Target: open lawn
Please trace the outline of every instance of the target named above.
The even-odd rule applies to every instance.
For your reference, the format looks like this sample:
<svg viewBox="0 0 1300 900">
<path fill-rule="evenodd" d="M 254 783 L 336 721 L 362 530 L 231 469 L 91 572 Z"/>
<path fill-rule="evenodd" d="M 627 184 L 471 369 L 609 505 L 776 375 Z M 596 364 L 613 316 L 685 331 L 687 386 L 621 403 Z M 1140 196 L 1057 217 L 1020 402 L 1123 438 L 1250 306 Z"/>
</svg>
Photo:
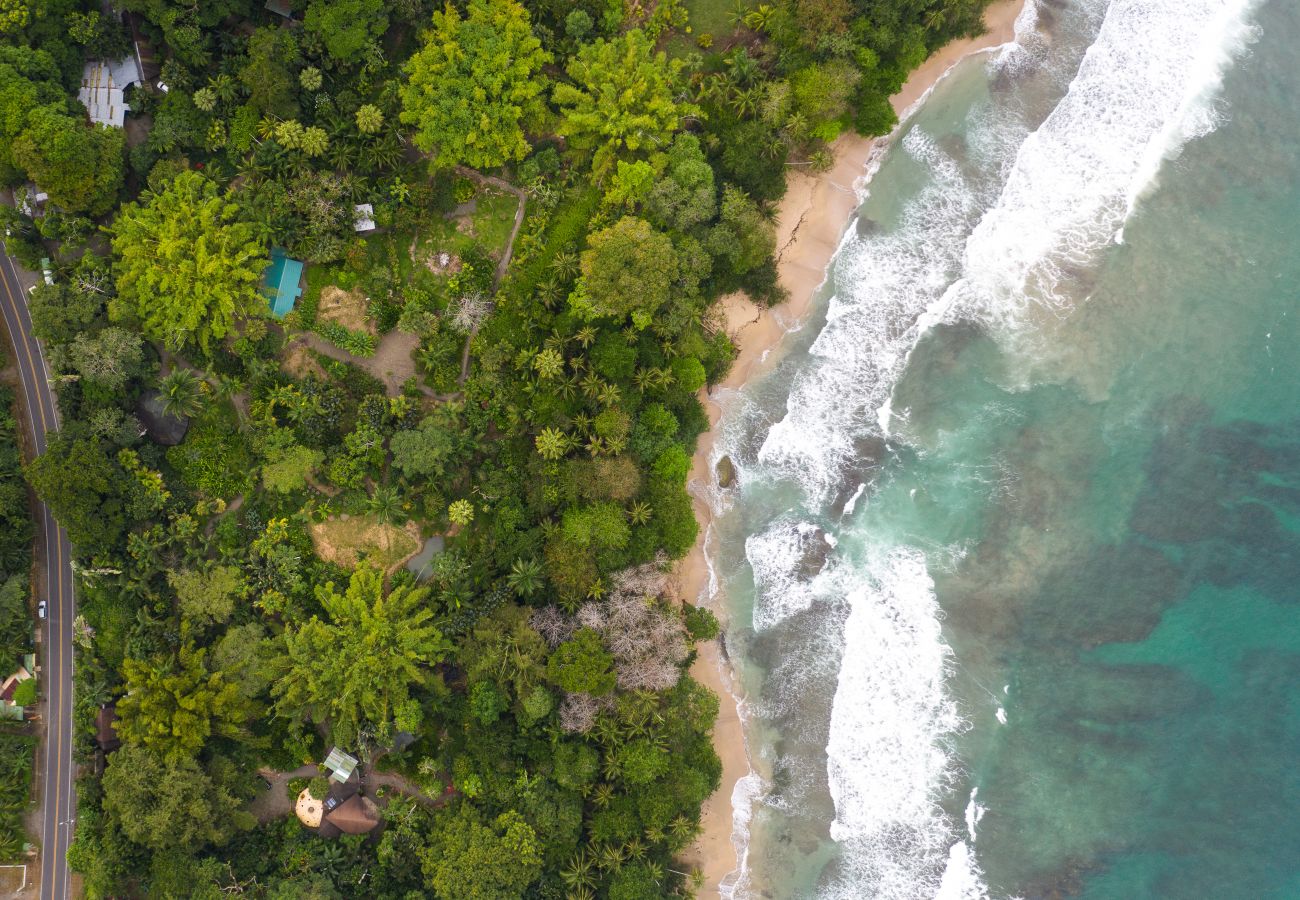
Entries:
<svg viewBox="0 0 1300 900">
<path fill-rule="evenodd" d="M 462 269 L 462 263 L 475 247 L 494 261 L 499 260 L 507 247 L 518 203 L 516 196 L 485 186 L 451 218 L 437 217 L 416 232 L 409 229 L 368 235 L 363 241 L 364 254 L 328 264 L 311 265 L 306 268 L 306 288 L 296 307 L 301 324 L 353 353 L 361 352 L 331 332 L 331 328 L 342 327 L 357 335 L 387 333 L 397 321 L 403 302 L 411 296 L 421 297 L 435 309 L 442 309 L 445 282 Z"/>
<path fill-rule="evenodd" d="M 684 4 L 688 11 L 688 24 L 691 29 L 691 34 L 675 33 L 662 45 L 671 56 L 678 57 L 700 49 L 697 41 L 700 35 L 708 34 L 712 36 L 714 48 L 723 48 L 736 29 L 733 23 L 733 13 L 739 3 L 746 11 L 757 5 L 756 0 L 685 0 Z"/>
<path fill-rule="evenodd" d="M 421 543 L 418 526 L 410 522 L 403 528 L 381 523 L 373 516 L 348 516 L 344 514 L 310 525 L 309 529 L 317 554 L 325 560 L 347 568 L 355 567 L 363 557 L 387 571 L 395 569 L 419 550 Z"/>
</svg>

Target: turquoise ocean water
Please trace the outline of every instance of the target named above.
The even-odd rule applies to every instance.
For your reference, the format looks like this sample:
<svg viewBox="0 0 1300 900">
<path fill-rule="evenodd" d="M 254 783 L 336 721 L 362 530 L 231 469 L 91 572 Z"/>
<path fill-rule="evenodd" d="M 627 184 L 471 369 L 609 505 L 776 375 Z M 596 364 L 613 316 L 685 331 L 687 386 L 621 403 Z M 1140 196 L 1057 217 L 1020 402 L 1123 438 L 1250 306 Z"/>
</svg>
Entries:
<svg viewBox="0 0 1300 900">
<path fill-rule="evenodd" d="M 767 375 L 726 398 L 720 448 L 738 464 L 740 486 L 714 495 L 719 511 L 710 543 L 755 773 L 736 791 L 745 858 L 736 897 L 921 898 L 1300 898 L 1300 348 L 1300 5 L 1288 0 L 1041 0 L 1020 19 L 1017 43 L 960 65 L 910 120 L 881 161 L 812 319 L 788 339 Z"/>
</svg>

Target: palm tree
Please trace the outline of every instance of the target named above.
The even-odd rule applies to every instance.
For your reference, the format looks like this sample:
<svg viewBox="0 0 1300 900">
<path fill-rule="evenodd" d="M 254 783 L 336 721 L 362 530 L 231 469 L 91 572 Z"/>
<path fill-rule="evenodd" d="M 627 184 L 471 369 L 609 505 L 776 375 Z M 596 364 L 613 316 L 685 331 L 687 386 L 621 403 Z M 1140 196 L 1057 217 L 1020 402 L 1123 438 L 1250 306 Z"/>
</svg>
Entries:
<svg viewBox="0 0 1300 900">
<path fill-rule="evenodd" d="M 559 429 L 547 426 L 535 439 L 536 449 L 543 459 L 552 460 L 557 460 L 564 456 L 568 449 L 569 439 L 567 435 Z"/>
<path fill-rule="evenodd" d="M 556 254 L 552 259 L 550 267 L 557 276 L 566 281 L 575 277 L 578 273 L 578 258 L 576 253 L 565 251 Z"/>
<path fill-rule="evenodd" d="M 203 408 L 204 383 L 192 370 L 177 366 L 159 382 L 160 399 L 164 414 L 185 418 L 197 415 Z"/>
<path fill-rule="evenodd" d="M 595 877 L 592 859 L 583 850 L 573 857 L 565 868 L 561 870 L 561 878 L 571 889 L 585 888 L 589 889 L 595 885 Z"/>
<path fill-rule="evenodd" d="M 564 357 L 556 350 L 547 348 L 541 351 L 533 358 L 532 366 L 542 380 L 553 380 L 561 376 L 564 370 Z"/>
<path fill-rule="evenodd" d="M 747 49 L 741 47 L 727 56 L 725 63 L 730 71 L 730 82 L 739 87 L 747 87 L 754 83 L 761 75 L 761 70 L 757 61 L 749 55 Z M 765 7 L 760 6 L 760 10 Z"/>
<path fill-rule="evenodd" d="M 516 559 L 512 565 L 506 580 L 508 587 L 519 597 L 530 597 L 541 588 L 543 579 L 543 566 L 537 559 Z"/>
<path fill-rule="evenodd" d="M 239 94 L 238 86 L 232 76 L 226 73 L 220 73 L 209 80 L 208 86 L 221 101 L 230 102 L 236 99 Z"/>
<path fill-rule="evenodd" d="M 621 847 L 612 844 L 606 846 L 601 849 L 598 863 L 603 870 L 610 871 L 618 871 L 621 867 L 624 861 L 624 855 Z"/>
<path fill-rule="evenodd" d="M 330 141 L 327 132 L 318 126 L 312 126 L 305 129 L 301 137 L 300 145 L 302 150 L 307 156 L 312 158 L 322 156 L 328 149 Z"/>
<path fill-rule="evenodd" d="M 640 526 L 646 524 L 649 520 L 652 513 L 652 508 L 648 503 L 641 501 L 634 501 L 629 511 L 629 517 L 632 524 Z"/>
<path fill-rule="evenodd" d="M 614 793 L 612 786 L 608 783 L 599 783 L 592 792 L 592 802 L 595 807 L 600 808 L 605 808 L 613 801 Z"/>
<path fill-rule="evenodd" d="M 395 487 L 388 485 L 377 485 L 366 504 L 367 512 L 375 517 L 381 524 L 392 525 L 402 516 L 402 505 L 400 497 Z"/>
</svg>

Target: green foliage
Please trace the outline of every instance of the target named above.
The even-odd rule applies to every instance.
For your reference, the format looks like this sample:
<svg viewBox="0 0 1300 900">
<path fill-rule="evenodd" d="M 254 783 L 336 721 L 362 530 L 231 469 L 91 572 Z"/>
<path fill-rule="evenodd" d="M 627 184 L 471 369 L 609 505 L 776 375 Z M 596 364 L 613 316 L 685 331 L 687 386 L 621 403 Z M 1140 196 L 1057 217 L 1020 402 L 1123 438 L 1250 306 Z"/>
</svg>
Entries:
<svg viewBox="0 0 1300 900">
<path fill-rule="evenodd" d="M 16 705 L 24 707 L 33 705 L 36 701 L 38 696 L 37 680 L 33 677 L 21 682 L 15 689 L 13 694 L 12 701 Z"/>
<path fill-rule="evenodd" d="M 141 374 L 144 360 L 143 341 L 137 332 L 118 327 L 109 327 L 97 332 L 84 331 L 76 336 L 67 349 L 67 361 L 86 383 L 82 390 L 98 389 L 98 393 L 111 396 L 119 393 L 130 379 Z"/>
<path fill-rule="evenodd" d="M 307 32 L 321 39 L 328 53 L 339 63 L 350 64 L 360 57 L 388 28 L 385 0 L 310 0 L 303 23 Z"/>
<path fill-rule="evenodd" d="M 273 688 L 279 712 L 292 718 L 328 725 L 336 743 L 354 742 L 361 728 L 370 725 L 380 734 L 417 729 L 419 708 L 410 691 L 427 683 L 430 668 L 440 660 L 450 647 L 432 621 L 432 613 L 426 605 L 429 590 L 397 584 L 385 595 L 382 573 L 364 566 L 353 572 L 346 591 L 340 595 L 332 582 L 317 586 L 316 598 L 326 613 L 325 621 L 315 616 L 299 625 L 286 627 L 284 638 L 288 655 L 285 673 Z"/>
<path fill-rule="evenodd" d="M 270 115 L 285 119 L 293 119 L 298 113 L 298 105 L 295 98 L 297 79 L 294 73 L 300 58 L 300 52 L 293 31 L 275 26 L 266 26 L 256 30 L 249 39 L 247 47 L 248 61 L 239 71 L 239 78 L 248 93 L 248 103 L 261 115 Z"/>
<path fill-rule="evenodd" d="M 71 437 L 61 431 L 50 439 L 46 450 L 26 468 L 26 476 L 35 491 L 50 507 L 59 523 L 67 529 L 70 540 L 84 550 L 112 547 L 120 540 L 126 523 L 122 496 L 122 473 L 96 440 Z"/>
<path fill-rule="evenodd" d="M 257 710 L 241 692 L 238 685 L 227 680 L 222 672 L 209 672 L 205 664 L 206 650 L 186 645 L 171 659 L 146 661 L 127 658 L 122 667 L 126 690 L 117 707 L 119 719 L 115 727 L 124 743 L 145 748 L 172 763 L 191 758 L 201 751 L 212 735 L 233 738 L 246 737 L 246 726 Z"/>
<path fill-rule="evenodd" d="M 252 817 L 239 809 L 242 801 L 230 788 L 231 776 L 235 774 L 229 765 L 213 764 L 207 770 L 192 758 L 182 756 L 167 760 L 145 748 L 127 744 L 111 755 L 103 781 L 103 808 L 130 841 L 155 850 L 186 849 L 193 852 L 209 844 L 224 844 L 238 829 L 250 827 Z"/>
<path fill-rule="evenodd" d="M 275 493 L 286 494 L 305 489 L 308 480 L 324 461 L 324 452 L 295 443 L 290 436 L 267 448 L 261 472 L 263 487 Z"/>
<path fill-rule="evenodd" d="M 33 332 L 41 340 L 51 344 L 62 344 L 70 342 L 94 322 L 104 309 L 105 297 L 97 291 L 80 289 L 72 280 L 61 280 L 52 285 L 41 282 L 31 294 L 29 303 Z"/>
<path fill-rule="evenodd" d="M 576 292 L 571 302 L 578 313 L 589 318 L 610 317 L 621 320 L 631 315 L 641 327 L 648 324 L 650 317 L 668 300 L 673 282 L 677 275 L 678 261 L 671 239 L 655 230 L 645 220 L 624 216 L 616 223 L 591 235 L 581 261 L 584 290 Z"/>
<path fill-rule="evenodd" d="M 242 600 L 248 595 L 249 587 L 239 568 L 229 565 L 217 565 L 205 570 L 189 570 L 168 573 L 168 582 L 176 594 L 179 608 L 183 618 L 199 625 L 225 622 L 234 614 L 237 602 Z"/>
<path fill-rule="evenodd" d="M 53 107 L 41 107 L 31 113 L 26 128 L 12 141 L 13 162 L 43 188 L 54 202 L 73 212 L 84 212 L 93 216 L 102 215 L 113 206 L 124 175 L 124 131 L 102 125 L 91 125 L 58 111 Z"/>
<path fill-rule="evenodd" d="M 663 228 L 687 230 L 712 219 L 717 209 L 717 201 L 713 170 L 703 155 L 698 138 L 694 134 L 682 133 L 677 136 L 668 155 L 668 165 L 663 177 L 655 181 L 646 201 L 646 209 L 651 218 Z"/>
<path fill-rule="evenodd" d="M 487 823 L 467 804 L 461 804 L 456 815 L 445 812 L 436 817 L 422 856 L 427 887 L 441 900 L 515 900 L 542 872 L 542 860 L 538 835 L 517 811 L 508 810 Z"/>
<path fill-rule="evenodd" d="M 481 681 L 473 684 L 470 690 L 469 699 L 470 714 L 482 725 L 490 725 L 496 722 L 499 717 L 508 708 L 509 702 L 501 693 L 491 681 Z"/>
<path fill-rule="evenodd" d="M 460 418 L 460 410 L 451 403 L 438 406 L 414 428 L 396 432 L 390 442 L 394 466 L 409 478 L 426 477 L 443 478 L 464 462 L 474 448 L 475 443 L 470 435 L 466 434 Z"/>
<path fill-rule="evenodd" d="M 561 689 L 570 693 L 586 693 L 598 696 L 608 694 L 614 689 L 616 676 L 612 669 L 614 659 L 604 648 L 597 633 L 590 629 L 584 628 L 578 630 L 571 639 L 561 644 L 550 656 L 547 663 L 547 679 Z"/>
<path fill-rule="evenodd" d="M 537 72 L 551 57 L 532 33 L 527 10 L 515 0 L 470 0 L 466 19 L 450 4 L 435 14 L 424 46 L 407 63 L 408 84 L 403 88 L 401 121 L 415 126 L 414 144 L 424 151 L 435 153 L 434 164 L 444 168 L 463 163 L 479 168 L 491 168 L 511 160 L 522 160 L 529 149 L 522 129 L 543 115 L 542 95 L 547 80 Z"/>
<path fill-rule="evenodd" d="M 0 760 L 4 761 L 0 768 L 0 864 L 16 864 L 22 860 L 22 844 L 29 840 L 22 819 L 30 799 L 36 738 L 22 734 L 0 733 Z"/>
<path fill-rule="evenodd" d="M 691 638 L 695 641 L 706 641 L 711 640 L 718 636 L 720 628 L 717 618 L 712 611 L 707 608 L 684 604 L 684 623 Z"/>
<path fill-rule="evenodd" d="M 252 458 L 244 435 L 236 428 L 230 411 L 219 406 L 211 406 L 203 417 L 192 424 L 181 444 L 167 449 L 166 459 L 190 486 L 210 498 L 231 499 L 243 491 L 247 485 L 252 467 Z"/>
<path fill-rule="evenodd" d="M 255 239 L 253 226 L 241 221 L 238 205 L 220 196 L 216 184 L 199 173 L 186 171 L 175 178 L 161 193 L 144 192 L 141 203 L 126 204 L 111 227 L 118 295 L 109 304 L 110 315 L 117 320 L 138 321 L 145 335 L 175 350 L 197 345 L 207 352 L 213 340 L 226 336 L 236 318 L 248 314 L 266 303 L 257 290 L 267 263 L 264 245 Z"/>
<path fill-rule="evenodd" d="M 554 90 L 555 103 L 564 109 L 557 131 L 575 148 L 590 155 L 594 174 L 600 179 L 613 170 L 617 159 L 663 147 L 680 126 L 683 117 L 701 114 L 696 106 L 678 100 L 678 77 L 683 64 L 675 60 L 670 62 L 662 52 L 654 53 L 651 38 L 637 28 L 610 40 L 601 39 L 581 46 L 565 69 L 575 84 L 559 83 Z"/>
<path fill-rule="evenodd" d="M 0 179 L 9 184 L 21 176 L 21 168 L 12 155 L 14 143 L 26 130 L 34 112 L 41 108 L 48 108 L 49 113 L 57 114 L 67 108 L 65 96 L 60 80 L 60 74 L 54 59 L 49 53 L 41 49 L 0 45 Z"/>
</svg>

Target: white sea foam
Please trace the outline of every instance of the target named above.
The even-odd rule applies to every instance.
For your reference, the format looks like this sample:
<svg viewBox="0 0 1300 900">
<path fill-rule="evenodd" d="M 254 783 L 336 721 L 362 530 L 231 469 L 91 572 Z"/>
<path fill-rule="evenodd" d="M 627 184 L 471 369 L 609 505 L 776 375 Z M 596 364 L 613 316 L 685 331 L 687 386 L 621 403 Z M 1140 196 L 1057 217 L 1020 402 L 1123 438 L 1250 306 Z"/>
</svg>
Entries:
<svg viewBox="0 0 1300 900">
<path fill-rule="evenodd" d="M 826 591 L 826 583 L 832 576 L 832 570 L 821 566 L 819 562 L 834 548 L 836 541 L 816 526 L 806 522 L 781 521 L 746 539 L 746 556 L 754 573 L 755 597 L 753 612 L 753 626 L 755 631 L 761 632 L 810 607 L 819 593 Z"/>
<path fill-rule="evenodd" d="M 956 706 L 943 689 L 951 652 L 942 639 L 939 609 L 923 554 L 915 550 L 891 550 L 870 561 L 870 573 L 849 596 L 850 612 L 845 628 L 843 656 L 826 751 L 829 788 L 837 810 L 830 835 L 843 846 L 840 873 L 822 896 L 841 897 L 913 898 L 928 884 L 931 895 L 937 888 L 953 836 L 937 803 L 950 775 L 950 763 L 939 742 L 963 726 Z"/>
<path fill-rule="evenodd" d="M 1218 119 L 1213 104 L 1229 60 L 1251 37 L 1247 17 L 1258 0 L 1114 0 L 1068 91 L 1039 129 L 1022 144 L 998 202 L 983 218 L 966 243 L 963 278 L 955 284 L 938 310 L 949 318 L 976 317 L 1002 325 L 1004 333 L 1017 333 L 1028 308 L 1064 312 L 1080 299 L 1080 276 L 1091 269 L 1122 227 L 1140 193 L 1153 181 L 1163 161 L 1175 155 L 1187 141 L 1211 131 Z"/>
<path fill-rule="evenodd" d="M 982 876 L 970 847 L 964 842 L 959 841 L 950 847 L 947 862 L 939 887 L 934 895 L 935 900 L 986 900 L 988 893 L 982 882 Z"/>
<path fill-rule="evenodd" d="M 986 810 L 977 802 L 978 787 L 974 787 L 971 792 L 965 812 L 965 818 L 968 837 L 972 844 L 975 842 L 977 827 Z"/>
<path fill-rule="evenodd" d="M 934 322 L 965 315 L 1012 326 L 1027 307 L 1061 310 L 1074 299 L 1072 290 L 1122 225 L 1133 197 L 1155 175 L 1149 159 L 1162 160 L 1214 124 L 1208 111 L 1225 64 L 1205 47 L 1241 47 L 1246 30 L 1233 26 L 1249 8 L 1250 0 L 1114 0 L 1066 95 L 1032 135 L 1006 117 L 971 124 L 965 145 L 968 156 L 1007 154 L 1002 163 L 984 158 L 1000 176 L 992 186 L 983 182 L 941 142 L 914 127 L 895 148 L 925 167 L 929 180 L 886 231 L 860 238 L 843 248 L 826 326 L 811 348 L 808 366 L 793 382 L 785 418 L 771 429 L 757 457 L 760 467 L 801 484 L 811 509 L 826 505 L 866 436 L 881 436 L 899 416 L 889 403 L 893 387 L 919 335 Z M 944 745 L 964 724 L 944 685 L 949 656 L 924 556 L 919 551 L 897 548 L 879 553 L 867 570 L 842 575 L 863 580 L 848 596 L 850 607 L 826 753 L 828 782 L 837 813 L 830 833 L 842 848 L 832 880 L 819 888 L 819 897 L 979 899 L 986 896 L 972 846 L 958 838 L 939 803 L 955 772 Z M 764 613 L 773 622 L 812 601 L 794 589 L 781 592 L 785 608 Z M 971 842 L 980 811 L 973 798 L 967 824 Z M 1013 66 L 1021 57 L 1008 48 L 994 63 Z"/>
</svg>

